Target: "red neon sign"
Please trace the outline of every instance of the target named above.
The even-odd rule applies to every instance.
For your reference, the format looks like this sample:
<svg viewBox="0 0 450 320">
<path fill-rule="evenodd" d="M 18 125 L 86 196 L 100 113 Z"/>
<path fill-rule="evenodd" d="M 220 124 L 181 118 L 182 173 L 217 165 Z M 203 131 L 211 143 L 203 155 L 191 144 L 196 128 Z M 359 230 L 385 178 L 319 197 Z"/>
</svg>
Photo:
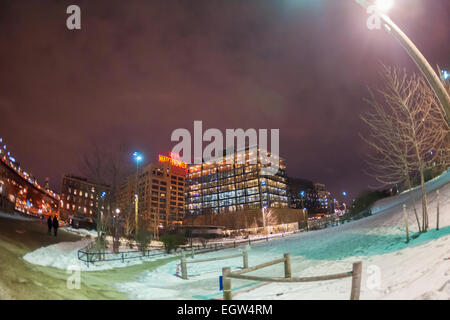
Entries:
<svg viewBox="0 0 450 320">
<path fill-rule="evenodd" d="M 187 168 L 187 163 L 184 162 L 180 160 L 178 155 L 174 156 L 175 154 L 171 152 L 171 156 L 159 155 L 159 162 L 170 162 L 172 166 L 179 167 L 185 169 Z M 176 159 L 177 158 L 179 159 Z"/>
</svg>

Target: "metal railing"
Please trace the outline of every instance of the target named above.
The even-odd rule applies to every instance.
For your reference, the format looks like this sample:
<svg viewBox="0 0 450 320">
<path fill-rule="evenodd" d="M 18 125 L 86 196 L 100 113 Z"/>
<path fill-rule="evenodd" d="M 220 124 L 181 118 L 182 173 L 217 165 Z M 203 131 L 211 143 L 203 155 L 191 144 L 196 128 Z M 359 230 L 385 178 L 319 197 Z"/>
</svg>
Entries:
<svg viewBox="0 0 450 320">
<path fill-rule="evenodd" d="M 102 251 L 91 251 L 95 246 L 95 242 L 91 242 L 87 247 L 78 250 L 78 259 L 86 263 L 88 267 L 92 263 L 106 261 L 120 261 L 125 262 L 125 260 L 162 256 L 166 254 L 162 247 L 152 247 L 144 252 L 137 250 L 126 251 L 117 253 Z M 193 258 L 195 252 L 200 253 L 205 253 L 224 249 L 235 248 L 245 245 L 250 245 L 255 243 L 266 242 L 275 239 L 280 238 L 306 231 L 303 229 L 298 229 L 300 230 L 289 231 L 274 235 L 230 241 L 216 242 L 205 245 L 190 245 L 180 246 L 177 250 L 177 252 L 188 252 Z"/>
<path fill-rule="evenodd" d="M 122 261 L 123 263 L 127 260 L 147 258 L 151 258 L 167 256 L 167 254 L 163 248 L 159 247 L 150 247 L 150 249 L 144 251 L 140 250 L 132 250 L 119 252 L 117 253 L 104 251 L 93 251 L 96 245 L 95 240 L 85 247 L 77 251 L 78 260 L 85 262 L 88 266 L 96 262 L 115 261 Z M 223 245 L 218 244 L 200 245 L 179 247 L 176 253 L 183 252 L 188 252 L 193 258 L 194 252 L 199 253 L 205 253 L 224 249 Z"/>
<path fill-rule="evenodd" d="M 359 300 L 360 292 L 362 269 L 362 262 L 354 262 L 352 271 L 337 274 L 308 277 L 291 277 L 291 271 L 290 256 L 287 252 L 283 258 L 278 259 L 245 269 L 233 271 L 233 273 L 229 267 L 224 267 L 222 270 L 222 278 L 223 300 L 232 300 L 231 280 L 232 278 L 236 279 L 256 281 L 267 282 L 306 282 L 325 281 L 339 279 L 348 277 L 352 277 L 352 282 L 350 298 L 352 300 Z M 279 263 L 284 263 L 284 278 L 278 277 L 266 277 L 243 275 L 246 273 L 261 269 Z"/>
</svg>

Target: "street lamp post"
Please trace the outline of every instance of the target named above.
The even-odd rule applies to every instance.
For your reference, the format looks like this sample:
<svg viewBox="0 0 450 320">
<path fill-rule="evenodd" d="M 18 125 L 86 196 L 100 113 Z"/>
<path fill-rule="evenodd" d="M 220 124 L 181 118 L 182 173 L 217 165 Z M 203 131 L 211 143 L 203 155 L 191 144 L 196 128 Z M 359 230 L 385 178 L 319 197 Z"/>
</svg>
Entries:
<svg viewBox="0 0 450 320">
<path fill-rule="evenodd" d="M 427 80 L 432 89 L 437 97 L 446 117 L 447 123 L 450 123 L 450 97 L 439 77 L 423 55 L 414 44 L 406 35 L 386 14 L 382 12 L 381 7 L 383 3 L 387 3 L 387 0 L 378 0 L 377 4 L 380 6 L 379 14 L 384 24 L 386 31 L 392 35 L 401 45 L 407 52 L 408 54 L 413 60 Z M 365 0 L 354 0 L 367 10 L 371 5 Z M 387 10 L 387 7 L 383 9 Z"/>
<path fill-rule="evenodd" d="M 139 203 L 138 189 L 139 169 L 139 164 L 140 162 L 143 158 L 141 154 L 137 152 L 134 152 L 133 155 L 136 162 L 136 175 L 135 194 L 135 232 L 137 236 L 138 222 L 138 215 Z"/>
</svg>

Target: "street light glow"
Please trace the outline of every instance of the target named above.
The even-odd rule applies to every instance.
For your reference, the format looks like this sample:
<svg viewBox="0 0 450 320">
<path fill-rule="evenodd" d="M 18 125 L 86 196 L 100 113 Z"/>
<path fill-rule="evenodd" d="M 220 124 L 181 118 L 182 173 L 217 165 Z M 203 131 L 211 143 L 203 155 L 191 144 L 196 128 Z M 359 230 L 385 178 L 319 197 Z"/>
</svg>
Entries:
<svg viewBox="0 0 450 320">
<path fill-rule="evenodd" d="M 380 12 L 384 13 L 388 11 L 393 7 L 394 3 L 394 1 L 392 0 L 377 0 L 375 4 L 377 8 Z"/>
<path fill-rule="evenodd" d="M 447 70 L 443 70 L 442 72 L 443 78 L 444 80 L 448 80 L 450 76 L 449 72 Z"/>
<path fill-rule="evenodd" d="M 136 161 L 139 162 L 143 159 L 143 157 L 140 153 L 136 152 L 134 152 L 133 155 Z"/>
</svg>

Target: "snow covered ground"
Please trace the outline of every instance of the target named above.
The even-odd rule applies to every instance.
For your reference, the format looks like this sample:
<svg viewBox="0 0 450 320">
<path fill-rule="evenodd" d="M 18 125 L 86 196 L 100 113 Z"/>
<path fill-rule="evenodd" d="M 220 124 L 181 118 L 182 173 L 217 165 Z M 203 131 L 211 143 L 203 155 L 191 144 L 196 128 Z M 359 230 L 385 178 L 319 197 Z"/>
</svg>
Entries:
<svg viewBox="0 0 450 320">
<path fill-rule="evenodd" d="M 363 275 L 361 291 L 361 299 L 450 299 L 450 172 L 428 183 L 428 195 L 430 231 L 412 240 L 409 244 L 405 244 L 404 219 L 401 205 L 406 202 L 409 219 L 410 233 L 415 234 L 417 228 L 408 193 L 377 202 L 373 207 L 375 214 L 367 218 L 332 228 L 311 232 L 298 234 L 270 242 L 253 245 L 249 252 L 249 262 L 250 266 L 282 257 L 283 253 L 291 253 L 292 276 L 308 276 L 329 274 L 350 271 L 354 261 L 363 261 Z M 132 282 L 116 284 L 118 290 L 126 292 L 131 299 L 210 299 L 221 298 L 222 294 L 219 290 L 219 277 L 222 267 L 228 266 L 234 269 L 242 267 L 242 257 L 215 262 L 188 264 L 189 280 L 182 280 L 179 276 L 179 261 L 174 261 L 154 270 L 143 273 Z M 239 280 L 232 280 L 232 286 L 235 299 L 350 299 L 351 278 L 330 281 L 307 283 L 276 283 L 266 284 L 258 282 Z M 253 272 L 252 275 L 283 276 L 283 264 L 274 266 Z M 440 188 L 440 231 L 434 230 L 436 223 L 436 188 Z M 233 254 L 243 248 L 210 253 L 197 256 L 203 258 Z M 417 207 L 420 211 L 419 192 L 416 188 Z"/>
<path fill-rule="evenodd" d="M 291 253 L 292 276 L 311 276 L 338 273 L 351 270 L 353 261 L 363 261 L 363 275 L 361 291 L 361 299 L 450 299 L 450 171 L 448 173 L 428 183 L 428 204 L 430 223 L 430 231 L 411 240 L 409 244 L 405 244 L 404 220 L 402 204 L 406 202 L 411 236 L 417 232 L 417 225 L 414 217 L 409 192 L 375 203 L 372 210 L 375 214 L 367 218 L 332 228 L 309 232 L 305 232 L 249 246 L 249 266 L 258 264 L 282 257 L 284 253 Z M 181 280 L 179 260 L 174 261 L 150 271 L 143 272 L 132 281 L 115 283 L 115 287 L 132 299 L 214 299 L 221 298 L 222 294 L 219 290 L 219 277 L 222 267 L 228 266 L 234 269 L 242 268 L 242 257 L 214 262 L 188 264 L 189 280 Z M 235 299 L 349 299 L 351 282 L 351 277 L 346 279 L 308 283 L 264 283 L 240 280 L 231 280 Z M 25 255 L 23 259 L 34 264 L 65 269 L 70 266 L 78 266 L 81 270 L 90 271 L 125 267 L 140 263 L 151 259 L 98 263 L 88 267 L 77 258 L 77 251 L 86 246 L 95 234 L 81 230 L 68 230 L 88 237 L 77 242 L 63 242 L 38 249 Z M 252 275 L 275 276 L 283 276 L 283 265 L 279 264 L 252 273 Z M 198 255 L 195 258 L 204 258 L 234 254 L 245 249 L 241 247 Z M 440 189 L 440 230 L 436 232 L 436 189 Z M 420 190 L 414 189 L 417 208 L 420 212 Z M 127 272 L 125 268 L 117 272 Z"/>
<path fill-rule="evenodd" d="M 74 267 L 82 271 L 92 271 L 103 270 L 126 267 L 133 265 L 140 264 L 144 261 L 151 261 L 151 259 L 135 259 L 127 260 L 123 263 L 120 261 L 99 262 L 94 264 L 90 263 L 89 267 L 83 262 L 79 260 L 77 254 L 79 250 L 87 246 L 92 240 L 87 239 L 74 242 L 63 242 L 40 248 L 26 254 L 23 259 L 28 262 L 37 265 L 54 267 L 60 269 L 67 270 Z"/>
<path fill-rule="evenodd" d="M 85 248 L 85 247 L 97 237 L 97 232 L 92 230 L 68 228 L 61 228 L 61 229 L 74 234 L 84 237 L 82 240 L 71 242 L 61 242 L 40 248 L 28 253 L 23 256 L 23 259 L 28 262 L 36 265 L 53 267 L 64 270 L 75 267 L 82 271 L 91 271 L 106 270 L 118 268 L 122 268 L 134 265 L 140 264 L 146 261 L 154 261 L 158 259 L 174 257 L 174 254 L 169 255 L 165 254 L 161 256 L 151 257 L 145 257 L 141 258 L 139 253 L 134 252 L 130 255 L 137 257 L 135 258 L 121 261 L 121 255 L 113 255 L 111 251 L 108 257 L 119 259 L 112 261 L 102 261 L 89 264 L 89 267 L 85 262 L 78 260 L 78 250 Z M 130 250 L 125 243 L 121 245 L 121 251 L 130 251 Z"/>
</svg>

